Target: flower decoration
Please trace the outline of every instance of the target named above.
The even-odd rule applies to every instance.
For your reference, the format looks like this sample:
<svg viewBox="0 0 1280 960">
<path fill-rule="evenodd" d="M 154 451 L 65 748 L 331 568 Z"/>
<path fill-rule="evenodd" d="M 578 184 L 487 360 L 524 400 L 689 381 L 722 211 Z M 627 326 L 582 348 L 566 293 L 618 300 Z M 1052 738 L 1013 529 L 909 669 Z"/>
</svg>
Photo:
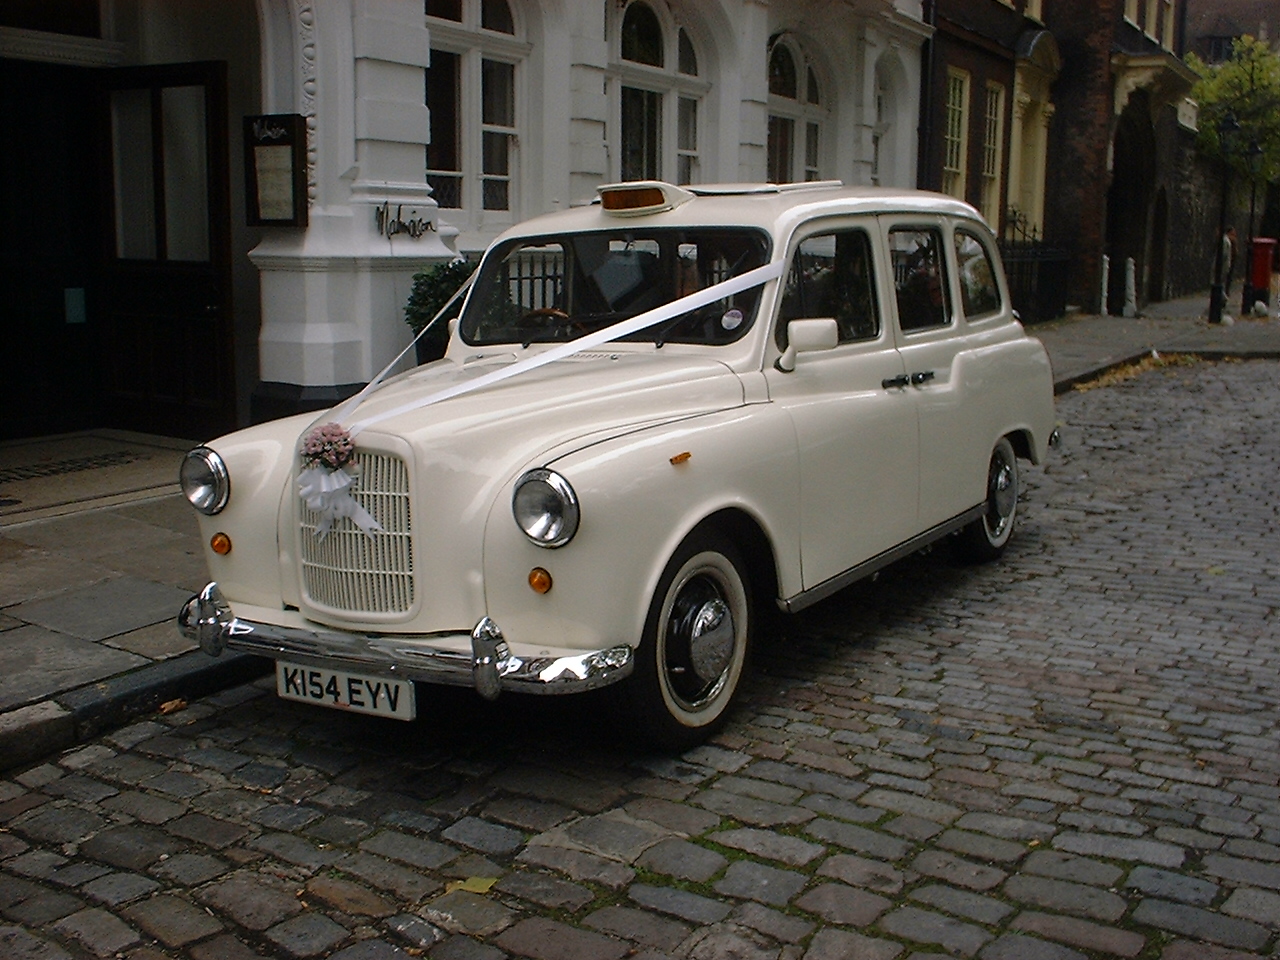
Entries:
<svg viewBox="0 0 1280 960">
<path fill-rule="evenodd" d="M 334 471 L 341 469 L 355 458 L 355 446 L 347 430 L 336 423 L 331 422 L 312 429 L 305 437 L 301 451 L 306 466 L 310 468 L 325 467 Z"/>
<path fill-rule="evenodd" d="M 355 445 L 348 431 L 334 421 L 313 428 L 302 441 L 303 468 L 298 475 L 298 492 L 308 508 L 318 514 L 315 530 L 318 540 L 323 540 L 338 521 L 344 518 L 350 519 L 368 537 L 383 529 L 377 520 L 351 495 L 361 471 L 352 462 L 355 457 Z"/>
</svg>

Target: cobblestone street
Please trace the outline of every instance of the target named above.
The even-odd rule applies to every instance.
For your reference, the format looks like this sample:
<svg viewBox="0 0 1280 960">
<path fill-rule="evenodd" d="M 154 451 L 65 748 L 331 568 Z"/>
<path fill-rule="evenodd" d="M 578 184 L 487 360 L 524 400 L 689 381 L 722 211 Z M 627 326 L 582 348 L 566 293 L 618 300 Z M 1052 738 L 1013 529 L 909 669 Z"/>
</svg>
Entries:
<svg viewBox="0 0 1280 960">
<path fill-rule="evenodd" d="M 336 714 L 278 700 L 267 682 L 239 688 L 128 726 L 0 779 L 0 957 L 237 960 L 249 957 L 371 959 L 409 955 L 441 960 L 679 958 L 694 960 L 891 960 L 941 954 L 990 960 L 1069 960 L 1090 957 L 1214 960 L 1276 955 L 1280 900 L 1280 363 L 1171 363 L 1058 398 L 1063 443 L 1044 468 L 1025 467 L 1019 531 L 1002 563 L 959 567 L 941 549 L 911 558 L 772 629 L 757 649 L 754 680 L 722 735 L 681 757 L 644 756 L 619 747 L 599 720 L 602 699 L 502 699 L 490 706 L 469 692 L 422 690 L 413 725 Z"/>
</svg>

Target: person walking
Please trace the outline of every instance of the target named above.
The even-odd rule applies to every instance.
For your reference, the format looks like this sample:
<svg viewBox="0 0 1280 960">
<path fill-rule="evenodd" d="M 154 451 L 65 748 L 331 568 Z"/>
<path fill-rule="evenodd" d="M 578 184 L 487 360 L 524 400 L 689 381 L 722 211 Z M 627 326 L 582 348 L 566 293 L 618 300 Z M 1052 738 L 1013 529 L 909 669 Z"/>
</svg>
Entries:
<svg viewBox="0 0 1280 960">
<path fill-rule="evenodd" d="M 1222 280 L 1225 296 L 1230 298 L 1232 278 L 1237 257 L 1238 243 L 1236 230 L 1233 226 L 1229 226 L 1223 235 L 1221 252 L 1222 264 Z"/>
</svg>

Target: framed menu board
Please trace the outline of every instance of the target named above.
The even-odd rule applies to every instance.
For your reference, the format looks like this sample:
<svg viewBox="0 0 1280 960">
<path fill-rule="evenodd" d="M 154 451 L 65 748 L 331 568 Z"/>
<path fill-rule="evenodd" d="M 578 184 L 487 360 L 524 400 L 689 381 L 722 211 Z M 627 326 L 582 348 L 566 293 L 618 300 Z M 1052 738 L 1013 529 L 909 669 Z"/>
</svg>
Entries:
<svg viewBox="0 0 1280 960">
<path fill-rule="evenodd" d="M 244 116 L 244 139 L 246 186 L 247 226 L 306 226 L 308 221 L 305 118 L 298 114 Z"/>
</svg>

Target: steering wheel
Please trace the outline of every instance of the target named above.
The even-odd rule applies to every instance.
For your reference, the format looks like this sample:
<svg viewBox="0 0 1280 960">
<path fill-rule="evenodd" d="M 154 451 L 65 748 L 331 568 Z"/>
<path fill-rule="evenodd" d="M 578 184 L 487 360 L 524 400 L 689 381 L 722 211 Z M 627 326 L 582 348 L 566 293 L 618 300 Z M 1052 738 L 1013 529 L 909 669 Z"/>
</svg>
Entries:
<svg viewBox="0 0 1280 960">
<path fill-rule="evenodd" d="M 546 307 L 542 308 L 538 308 L 527 311 L 521 318 L 521 323 L 525 324 L 531 319 L 547 317 L 552 317 L 566 321 L 570 319 L 570 314 L 563 310 L 553 307 Z"/>
<path fill-rule="evenodd" d="M 530 321 L 539 318 L 553 318 L 561 322 L 559 326 L 567 335 L 572 330 L 578 335 L 586 334 L 587 329 L 586 325 L 580 321 L 573 321 L 570 313 L 556 307 L 544 307 L 530 310 L 522 316 L 520 322 L 520 326 L 531 326 Z"/>
</svg>

